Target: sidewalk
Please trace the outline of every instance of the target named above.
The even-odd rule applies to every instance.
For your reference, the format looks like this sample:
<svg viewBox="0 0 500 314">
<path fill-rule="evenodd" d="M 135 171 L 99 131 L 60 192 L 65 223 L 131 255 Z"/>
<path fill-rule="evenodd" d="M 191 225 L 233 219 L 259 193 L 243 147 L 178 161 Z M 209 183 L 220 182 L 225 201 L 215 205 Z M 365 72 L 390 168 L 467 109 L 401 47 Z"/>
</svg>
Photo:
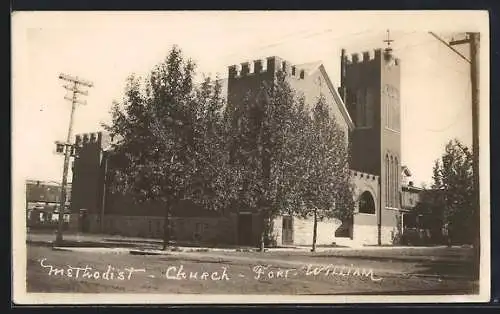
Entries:
<svg viewBox="0 0 500 314">
<path fill-rule="evenodd" d="M 161 251 L 162 241 L 157 239 L 128 238 L 124 237 L 104 235 L 65 235 L 64 238 L 69 244 L 62 247 L 53 247 L 54 235 L 30 234 L 26 241 L 35 245 L 48 246 L 56 250 L 86 253 L 111 254 L 122 254 L 126 256 L 140 255 L 163 256 L 170 260 L 204 263 L 218 263 L 250 265 L 272 265 L 278 267 L 303 267 L 309 265 L 316 267 L 325 267 L 329 265 L 353 265 L 367 269 L 373 269 L 374 273 L 389 277 L 405 278 L 410 277 L 435 278 L 459 278 L 458 273 L 442 270 L 449 268 L 457 263 L 463 264 L 468 262 L 467 251 L 461 248 L 431 247 L 376 247 L 354 248 L 335 248 L 319 247 L 316 253 L 310 253 L 310 247 L 282 248 L 268 248 L 265 253 L 258 252 L 256 248 L 219 248 L 184 246 L 172 246 L 166 251 Z M 431 274 L 422 271 L 430 267 L 439 267 L 441 270 Z"/>
<path fill-rule="evenodd" d="M 136 248 L 153 249 L 156 247 L 161 247 L 164 242 L 160 239 L 129 237 L 114 235 L 90 234 L 64 234 L 64 240 L 75 244 L 80 243 L 84 246 L 87 244 L 96 244 L 92 247 L 100 246 L 105 247 L 117 247 Z M 416 247 L 410 246 L 374 246 L 352 247 L 334 247 L 318 246 L 315 251 L 319 253 L 352 252 L 366 252 L 370 251 L 374 252 L 411 251 L 428 251 L 444 249 L 462 249 L 458 246 L 449 248 L 445 246 L 432 246 L 428 247 L 420 246 Z M 245 247 L 234 245 L 229 245 L 218 247 L 205 246 L 202 244 L 195 244 L 180 243 L 178 244 L 172 244 L 176 251 L 182 251 L 219 252 L 246 252 L 259 251 L 254 247 Z M 39 233 L 27 234 L 27 243 L 40 243 L 51 244 L 55 239 L 55 234 Z M 269 252 L 310 252 L 312 246 L 292 246 L 288 247 L 283 247 L 265 248 Z"/>
<path fill-rule="evenodd" d="M 160 247 L 164 244 L 161 239 L 130 237 L 115 235 L 92 234 L 64 234 L 64 240 L 70 242 L 77 243 L 88 244 L 92 243 L 97 244 L 101 244 L 104 246 L 114 245 L 118 247 L 125 247 L 148 248 Z M 208 246 L 202 244 L 192 243 L 174 243 L 170 245 L 176 248 L 176 250 L 189 251 L 195 250 L 200 251 L 228 252 L 249 251 L 255 251 L 258 249 L 254 247 L 231 245 L 226 245 L 218 247 Z M 27 235 L 27 243 L 41 243 L 50 244 L 54 242 L 56 235 L 54 234 L 40 233 L 33 233 Z M 310 247 L 299 247 L 292 246 L 288 247 L 280 247 L 267 249 L 265 250 L 282 251 L 310 251 Z M 321 250 L 324 248 L 319 248 L 317 249 Z"/>
</svg>

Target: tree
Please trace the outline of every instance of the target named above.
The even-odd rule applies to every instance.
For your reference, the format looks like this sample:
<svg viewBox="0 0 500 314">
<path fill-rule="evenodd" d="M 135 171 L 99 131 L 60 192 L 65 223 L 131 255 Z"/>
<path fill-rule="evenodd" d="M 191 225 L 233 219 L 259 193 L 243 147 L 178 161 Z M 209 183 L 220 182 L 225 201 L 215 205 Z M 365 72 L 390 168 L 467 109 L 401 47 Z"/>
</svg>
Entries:
<svg viewBox="0 0 500 314">
<path fill-rule="evenodd" d="M 344 221 L 352 218 L 354 203 L 348 161 L 348 148 L 344 131 L 336 122 L 335 116 L 330 114 L 329 109 L 324 97 L 320 97 L 312 109 L 311 115 L 302 113 L 296 116 L 303 120 L 303 129 L 300 130 L 301 134 L 296 134 L 300 139 L 299 158 L 295 159 L 299 167 L 294 168 L 299 170 L 295 178 L 299 178 L 295 182 L 296 197 L 300 200 L 301 205 L 295 207 L 300 216 L 313 218 L 313 228 L 312 251 L 316 251 L 317 233 L 317 223 L 327 218 L 334 218 Z"/>
<path fill-rule="evenodd" d="M 256 94 L 248 93 L 242 104 L 228 104 L 226 114 L 230 137 L 229 146 L 231 163 L 239 183 L 238 204 L 260 212 L 263 226 L 260 237 L 260 249 L 264 249 L 266 238 L 269 234 L 272 219 L 290 205 L 288 198 L 291 191 L 289 183 L 293 181 L 288 177 L 295 172 L 290 167 L 297 164 L 286 164 L 286 158 L 291 155 L 293 146 L 288 142 L 293 142 L 293 128 L 292 122 L 298 119 L 292 119 L 293 109 L 297 104 L 295 93 L 288 84 L 284 73 L 279 72 L 274 82 L 264 83 Z"/>
<path fill-rule="evenodd" d="M 426 229 L 430 230 L 431 239 L 433 243 L 439 243 L 443 241 L 443 233 L 442 231 L 444 215 L 443 211 L 444 207 L 443 199 L 443 195 L 439 189 L 424 189 L 420 193 L 418 202 L 413 210 L 416 217 L 421 217 L 419 224 L 420 229 Z"/>
<path fill-rule="evenodd" d="M 314 234 L 316 235 L 318 221 L 326 217 L 336 217 L 346 220 L 352 213 L 353 203 L 348 166 L 347 145 L 344 134 L 329 111 L 323 97 L 311 112 L 303 97 L 298 97 L 286 80 L 285 73 L 279 72 L 273 84 L 269 86 L 264 85 L 256 97 L 247 96 L 243 104 L 228 104 L 228 115 L 233 136 L 231 144 L 231 158 L 233 166 L 237 168 L 241 178 L 239 199 L 241 205 L 260 210 L 264 227 L 261 234 L 260 247 L 263 251 L 266 235 L 270 230 L 270 223 L 276 215 L 284 213 L 314 216 Z"/>
<path fill-rule="evenodd" d="M 474 205 L 474 189 L 472 177 L 472 154 L 469 148 L 462 144 L 459 140 L 455 139 L 446 144 L 445 151 L 440 160 L 436 160 L 433 170 L 433 189 L 438 190 L 441 195 L 439 202 L 442 207 L 442 218 L 444 223 L 448 226 L 450 239 L 454 242 L 465 243 L 472 243 L 476 229 L 478 226 L 474 219 L 476 209 Z"/>
<path fill-rule="evenodd" d="M 224 207 L 231 191 L 225 164 L 227 159 L 222 148 L 224 144 L 223 119 L 221 112 L 223 103 L 220 83 L 207 79 L 198 87 L 194 87 L 193 81 L 195 65 L 193 61 L 184 58 L 180 49 L 174 46 L 167 57 L 152 70 L 143 89 L 138 78 L 130 76 L 123 103 L 115 105 L 112 110 L 112 124 L 105 127 L 112 136 L 119 139 L 112 147 L 113 168 L 111 185 L 114 191 L 129 195 L 137 202 L 152 201 L 160 201 L 165 205 L 164 222 L 163 249 L 166 249 L 171 238 L 170 221 L 173 210 L 181 200 L 188 199 L 208 209 L 219 209 Z"/>
</svg>

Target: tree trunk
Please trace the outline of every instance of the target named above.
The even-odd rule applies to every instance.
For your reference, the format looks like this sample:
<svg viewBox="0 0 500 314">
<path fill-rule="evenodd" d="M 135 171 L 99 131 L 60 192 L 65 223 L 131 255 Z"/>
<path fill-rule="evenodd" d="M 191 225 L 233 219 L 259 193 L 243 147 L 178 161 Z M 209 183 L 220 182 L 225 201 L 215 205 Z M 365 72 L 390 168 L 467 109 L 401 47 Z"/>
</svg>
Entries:
<svg viewBox="0 0 500 314">
<path fill-rule="evenodd" d="M 263 229 L 262 233 L 261 231 L 260 244 L 259 251 L 262 252 L 264 252 L 265 248 L 265 232 L 267 232 Z"/>
<path fill-rule="evenodd" d="M 317 209 L 314 209 L 314 216 L 313 233 L 313 240 L 311 252 L 315 252 L 316 250 L 317 232 Z"/>
<path fill-rule="evenodd" d="M 260 252 L 264 252 L 265 248 L 265 240 L 266 234 L 268 227 L 268 219 L 265 215 L 263 218 L 263 226 L 260 237 L 259 250 Z"/>
<path fill-rule="evenodd" d="M 163 231 L 164 229 L 163 237 L 163 245 L 162 250 L 166 250 L 169 244 L 170 240 L 170 235 L 171 237 L 170 230 L 170 203 L 167 203 L 165 210 L 164 221 Z"/>
</svg>

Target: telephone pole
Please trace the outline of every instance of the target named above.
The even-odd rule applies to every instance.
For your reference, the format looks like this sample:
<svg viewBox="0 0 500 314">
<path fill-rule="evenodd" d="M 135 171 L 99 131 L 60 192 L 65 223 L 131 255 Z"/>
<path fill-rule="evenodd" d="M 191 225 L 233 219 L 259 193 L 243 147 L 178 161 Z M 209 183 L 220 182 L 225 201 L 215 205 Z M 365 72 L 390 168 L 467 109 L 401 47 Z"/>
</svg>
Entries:
<svg viewBox="0 0 500 314">
<path fill-rule="evenodd" d="M 74 114 L 77 104 L 85 105 L 86 101 L 82 101 L 77 98 L 78 94 L 87 96 L 88 92 L 80 89 L 81 86 L 92 88 L 93 83 L 81 79 L 77 77 L 70 76 L 65 74 L 60 74 L 59 79 L 69 82 L 69 85 L 64 85 L 63 87 L 72 93 L 71 97 L 67 96 L 64 97 L 65 100 L 71 101 L 72 106 L 70 116 L 69 126 L 66 141 L 63 145 L 64 158 L 63 175 L 61 187 L 61 194 L 59 210 L 58 228 L 56 238 L 56 243 L 59 244 L 63 242 L 64 220 L 64 214 L 66 199 L 66 192 L 69 163 L 71 154 L 74 148 L 71 142 L 73 130 L 73 126 Z"/>
<path fill-rule="evenodd" d="M 480 188 L 479 177 L 479 118 L 480 113 L 479 106 L 480 102 L 479 97 L 480 93 L 479 80 L 479 66 L 480 44 L 480 34 L 476 32 L 467 32 L 465 38 L 458 40 L 453 40 L 448 43 L 432 32 L 428 32 L 448 47 L 463 59 L 467 61 L 470 65 L 471 97 L 472 119 L 472 146 L 473 160 L 472 164 L 473 170 L 473 185 L 474 189 L 473 202 L 473 206 L 475 206 L 474 215 L 475 228 L 474 235 L 474 242 L 477 266 L 479 269 L 480 241 L 480 195 L 479 190 Z M 455 49 L 454 46 L 464 44 L 469 45 L 469 49 L 470 59 L 468 59 Z"/>
</svg>

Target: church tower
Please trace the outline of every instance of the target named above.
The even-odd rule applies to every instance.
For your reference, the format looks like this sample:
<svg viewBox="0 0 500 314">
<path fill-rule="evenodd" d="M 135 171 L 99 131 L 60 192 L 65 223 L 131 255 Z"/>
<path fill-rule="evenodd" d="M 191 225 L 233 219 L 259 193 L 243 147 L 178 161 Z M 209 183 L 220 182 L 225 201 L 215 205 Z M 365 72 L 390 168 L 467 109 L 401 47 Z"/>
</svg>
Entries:
<svg viewBox="0 0 500 314">
<path fill-rule="evenodd" d="M 394 211 L 400 208 L 400 194 L 401 184 L 400 180 L 401 158 L 400 78 L 400 60 L 392 56 L 392 50 L 390 46 L 384 50 L 378 49 L 360 54 L 355 53 L 348 57 L 343 49 L 341 59 L 341 93 L 355 126 L 349 137 L 350 141 L 351 153 L 350 167 L 353 170 L 380 176 L 380 203 L 382 210 L 379 217 L 379 224 L 395 224 Z"/>
</svg>

